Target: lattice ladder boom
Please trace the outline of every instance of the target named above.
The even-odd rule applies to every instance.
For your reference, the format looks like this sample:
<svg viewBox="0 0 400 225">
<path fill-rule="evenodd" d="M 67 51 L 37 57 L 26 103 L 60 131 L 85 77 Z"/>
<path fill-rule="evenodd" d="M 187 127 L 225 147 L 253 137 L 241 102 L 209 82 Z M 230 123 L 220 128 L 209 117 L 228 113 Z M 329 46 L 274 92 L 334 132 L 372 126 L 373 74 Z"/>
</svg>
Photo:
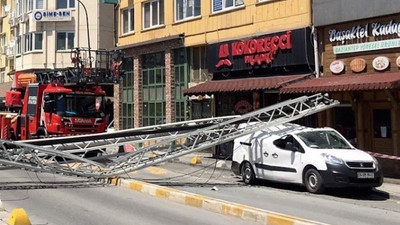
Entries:
<svg viewBox="0 0 400 225">
<path fill-rule="evenodd" d="M 255 111 L 249 113 L 237 118 L 195 131 L 173 137 L 168 137 L 164 140 L 156 144 L 138 149 L 134 152 L 121 157 L 109 166 L 109 170 L 106 173 L 110 176 L 114 176 L 153 165 L 197 151 L 199 151 L 221 144 L 228 142 L 245 135 L 274 126 L 294 121 L 301 118 L 334 107 L 340 103 L 333 100 L 322 94 L 317 94 L 306 98 L 306 96 L 283 102 Z M 175 143 L 175 149 L 161 153 L 157 157 L 147 158 L 143 157 L 146 153 L 153 152 L 161 146 L 166 146 Z M 236 125 L 239 123 L 243 124 L 240 126 Z M 189 140 L 196 140 L 194 143 Z"/>
<path fill-rule="evenodd" d="M 292 100 L 288 100 L 244 115 L 219 122 L 212 125 L 184 133 L 178 133 L 175 135 L 160 136 L 157 143 L 147 146 L 135 149 L 135 151 L 119 157 L 115 159 L 99 163 L 97 158 L 90 159 L 81 157 L 68 152 L 62 152 L 52 149 L 43 149 L 43 147 L 20 143 L 3 143 L 0 147 L 0 164 L 15 166 L 27 169 L 60 173 L 68 175 L 102 178 L 113 177 L 150 166 L 194 152 L 203 150 L 235 139 L 242 136 L 274 126 L 294 121 L 298 119 L 330 108 L 335 106 L 340 103 L 333 100 L 322 94 L 315 94 L 317 95 L 300 97 Z M 117 143 L 111 143 L 112 146 L 121 146 L 127 143 L 133 143 L 141 141 L 136 139 L 129 142 Z M 18 147 L 10 148 L 9 145 L 14 145 Z M 158 153 L 154 155 L 150 155 L 150 153 Z"/>
</svg>

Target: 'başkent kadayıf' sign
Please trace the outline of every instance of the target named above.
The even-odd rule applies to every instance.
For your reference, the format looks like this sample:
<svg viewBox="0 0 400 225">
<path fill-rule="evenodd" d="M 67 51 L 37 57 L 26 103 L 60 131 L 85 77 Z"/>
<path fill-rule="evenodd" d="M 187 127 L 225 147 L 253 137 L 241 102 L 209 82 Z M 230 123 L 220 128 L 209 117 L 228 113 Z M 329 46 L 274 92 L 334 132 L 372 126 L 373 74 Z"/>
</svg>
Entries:
<svg viewBox="0 0 400 225">
<path fill-rule="evenodd" d="M 276 33 L 239 40 L 234 40 L 212 44 L 207 46 L 207 60 L 209 72 L 213 73 L 246 70 L 250 70 L 256 68 L 275 67 L 307 64 L 307 62 L 313 62 L 313 52 L 309 37 L 310 33 L 310 28 L 304 28 L 295 30 Z"/>
<path fill-rule="evenodd" d="M 348 29 L 341 30 L 331 29 L 329 31 L 329 41 L 332 43 L 338 42 L 344 45 L 337 45 L 333 47 L 334 54 L 341 54 L 357 52 L 379 50 L 383 49 L 396 48 L 400 48 L 400 23 L 391 20 L 390 22 L 386 23 L 381 23 L 377 22 L 354 26 Z M 381 37 L 388 36 L 390 35 L 389 39 L 385 40 L 376 41 L 368 42 L 368 37 Z M 353 44 L 349 44 L 345 45 L 346 41 L 351 41 L 357 39 L 363 39 L 367 42 Z M 393 35 L 397 36 L 399 38 L 393 39 Z"/>
</svg>

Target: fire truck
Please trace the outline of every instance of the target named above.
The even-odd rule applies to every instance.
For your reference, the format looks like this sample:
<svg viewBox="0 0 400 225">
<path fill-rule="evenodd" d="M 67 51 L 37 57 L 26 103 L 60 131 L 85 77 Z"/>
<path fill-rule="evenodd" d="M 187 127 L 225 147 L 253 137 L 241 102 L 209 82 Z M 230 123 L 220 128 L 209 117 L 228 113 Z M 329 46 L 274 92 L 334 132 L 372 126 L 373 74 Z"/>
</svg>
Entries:
<svg viewBox="0 0 400 225">
<path fill-rule="evenodd" d="M 72 67 L 35 72 L 31 74 L 22 74 L 16 73 L 13 82 L 11 90 L 6 93 L 5 105 L 11 114 L 7 114 L 3 113 L 0 120 L 1 130 L 1 139 L 25 140 L 35 138 L 57 136 L 68 136 L 84 134 L 105 132 L 107 125 L 105 107 L 106 92 L 103 87 L 117 83 L 122 73 L 120 69 L 123 57 L 122 53 L 117 51 L 95 50 L 80 48 L 76 48 L 71 51 L 71 57 Z"/>
</svg>

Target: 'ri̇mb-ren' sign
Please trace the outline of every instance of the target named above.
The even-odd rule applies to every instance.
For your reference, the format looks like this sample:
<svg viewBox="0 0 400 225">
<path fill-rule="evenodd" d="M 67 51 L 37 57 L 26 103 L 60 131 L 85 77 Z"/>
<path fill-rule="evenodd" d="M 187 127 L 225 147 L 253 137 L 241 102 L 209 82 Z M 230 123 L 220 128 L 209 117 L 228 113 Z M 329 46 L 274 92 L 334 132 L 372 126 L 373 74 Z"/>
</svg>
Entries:
<svg viewBox="0 0 400 225">
<path fill-rule="evenodd" d="M 310 43 L 309 28 L 303 28 L 290 31 L 286 31 L 250 38 L 246 40 L 235 40 L 213 44 L 207 46 L 207 55 L 208 69 L 210 73 L 249 70 L 257 68 L 277 67 L 306 64 L 313 61 L 312 47 Z"/>
</svg>

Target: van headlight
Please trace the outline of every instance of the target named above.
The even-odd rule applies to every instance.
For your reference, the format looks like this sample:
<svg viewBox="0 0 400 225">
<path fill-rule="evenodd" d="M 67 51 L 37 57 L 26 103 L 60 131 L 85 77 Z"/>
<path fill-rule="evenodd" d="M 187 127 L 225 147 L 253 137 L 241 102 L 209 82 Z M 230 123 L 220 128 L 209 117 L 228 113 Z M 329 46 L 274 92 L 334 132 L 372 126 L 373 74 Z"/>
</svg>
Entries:
<svg viewBox="0 0 400 225">
<path fill-rule="evenodd" d="M 378 160 L 373 156 L 371 156 L 375 165 L 375 167 L 378 171 L 380 169 L 379 166 L 380 168 Z"/>
<path fill-rule="evenodd" d="M 330 164 L 334 164 L 339 165 L 344 164 L 343 160 L 339 158 L 332 155 L 325 153 L 320 154 L 324 157 L 326 163 Z"/>
</svg>

